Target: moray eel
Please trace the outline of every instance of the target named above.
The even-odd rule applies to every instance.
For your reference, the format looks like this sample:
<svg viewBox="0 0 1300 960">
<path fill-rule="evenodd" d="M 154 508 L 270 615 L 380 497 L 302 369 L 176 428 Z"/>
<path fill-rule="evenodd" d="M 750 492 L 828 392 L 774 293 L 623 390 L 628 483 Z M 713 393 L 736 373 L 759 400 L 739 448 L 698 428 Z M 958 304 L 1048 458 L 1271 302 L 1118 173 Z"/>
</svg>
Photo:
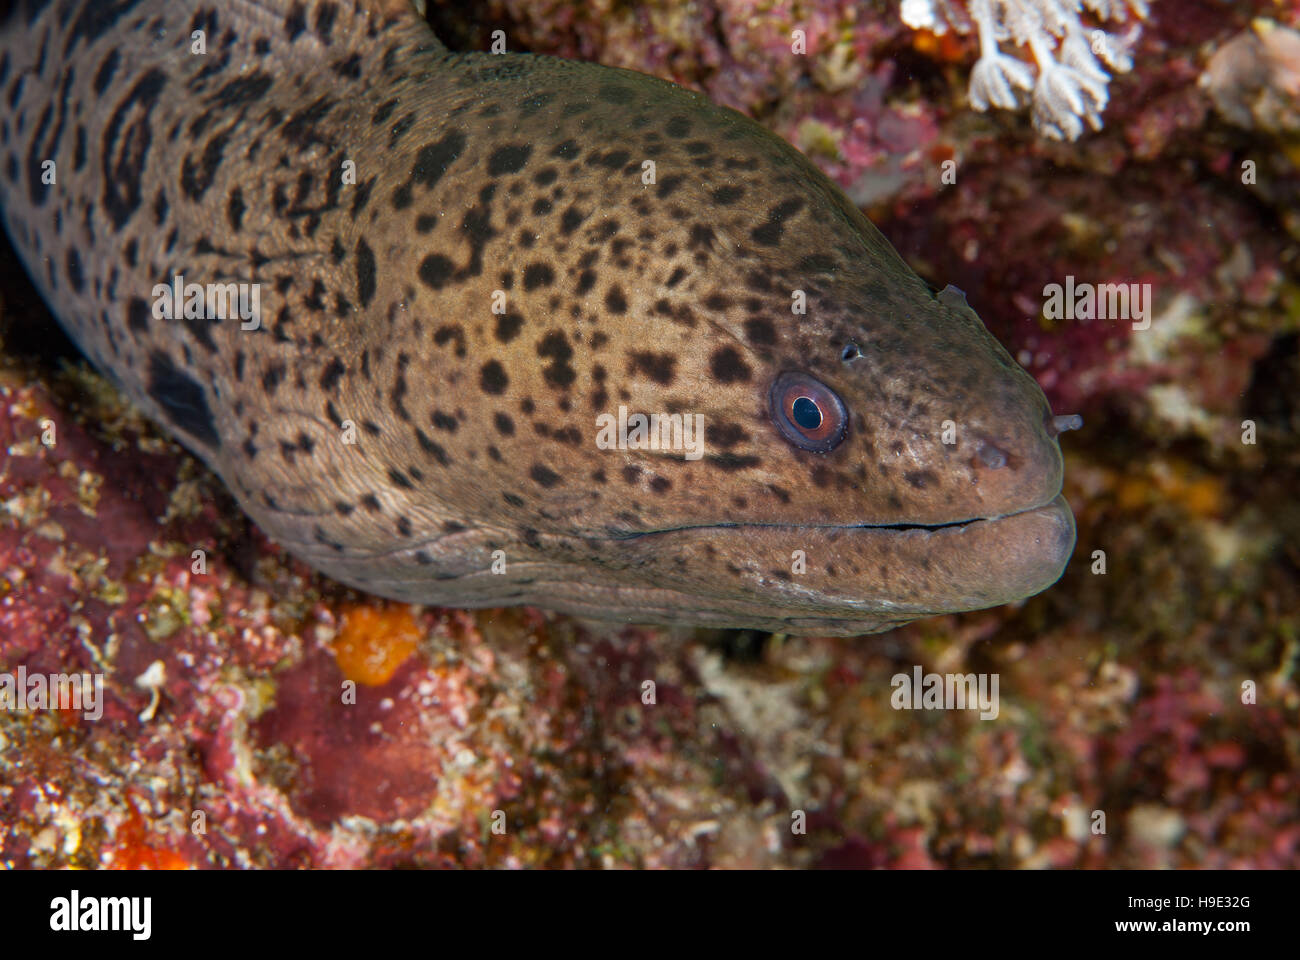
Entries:
<svg viewBox="0 0 1300 960">
<path fill-rule="evenodd" d="M 19 255 L 56 316 L 93 363 L 222 478 L 254 522 L 288 550 L 338 581 L 387 598 L 460 607 L 531 604 L 598 619 L 838 635 L 872 633 L 930 614 L 984 608 L 1028 597 L 1058 580 L 1075 542 L 1056 433 L 1068 426 L 952 287 L 938 294 L 911 270 L 856 206 L 797 150 L 748 119 L 685 88 L 634 72 L 540 56 L 451 53 L 401 0 L 20 0 L 0 29 L 0 184 L 5 224 Z M 166 288 L 255 283 L 253 320 L 203 295 L 168 319 Z M 637 415 L 652 415 L 660 443 L 649 443 Z"/>
</svg>

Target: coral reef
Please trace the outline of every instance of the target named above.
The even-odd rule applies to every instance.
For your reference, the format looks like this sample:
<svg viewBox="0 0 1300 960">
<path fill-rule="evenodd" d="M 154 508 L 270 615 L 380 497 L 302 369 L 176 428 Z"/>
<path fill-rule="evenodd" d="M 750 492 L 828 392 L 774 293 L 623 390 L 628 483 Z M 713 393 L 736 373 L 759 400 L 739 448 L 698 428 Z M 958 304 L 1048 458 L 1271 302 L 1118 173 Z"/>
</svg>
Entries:
<svg viewBox="0 0 1300 960">
<path fill-rule="evenodd" d="M 1057 140 L 1077 140 L 1083 133 L 1085 123 L 1095 131 L 1101 128 L 1101 114 L 1107 105 L 1109 78 L 1102 64 L 1123 74 L 1133 66 L 1130 50 L 1140 33 L 1135 24 L 1121 36 L 1087 24 L 1081 15 L 1086 10 L 1100 23 L 1113 20 L 1124 26 L 1148 16 L 1147 0 L 969 0 L 969 9 L 963 9 L 958 0 L 902 0 L 901 17 L 908 26 L 941 34 L 952 28 L 961 33 L 977 32 L 981 54 L 971 73 L 970 100 L 975 110 L 986 111 L 990 106 L 1012 110 L 1019 108 L 1024 94 L 1032 90 L 1033 123 L 1042 135 Z M 1007 41 L 1029 49 L 1037 68 L 1037 76 L 1028 64 L 1000 49 Z"/>
</svg>

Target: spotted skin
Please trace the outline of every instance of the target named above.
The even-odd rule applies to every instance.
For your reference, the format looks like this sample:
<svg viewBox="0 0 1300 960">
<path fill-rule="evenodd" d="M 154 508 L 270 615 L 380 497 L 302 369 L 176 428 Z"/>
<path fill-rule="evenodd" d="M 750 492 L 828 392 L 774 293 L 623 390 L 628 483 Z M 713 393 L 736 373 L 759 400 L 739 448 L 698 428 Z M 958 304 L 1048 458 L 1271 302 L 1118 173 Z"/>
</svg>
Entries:
<svg viewBox="0 0 1300 960">
<path fill-rule="evenodd" d="M 957 296 L 928 289 L 844 195 L 798 152 L 748 119 L 677 86 L 631 72 L 546 57 L 449 53 L 401 1 L 21 0 L 0 31 L 0 194 L 9 236 L 53 310 L 90 359 L 218 473 L 265 532 L 335 579 L 386 597 L 464 607 L 531 604 L 612 620 L 846 635 L 873 632 L 929 614 L 991 606 L 1034 594 L 1057 580 L 1074 543 L 1073 518 L 1059 495 L 1063 465 L 1046 399 Z M 798 448 L 773 424 L 768 390 L 783 371 L 805 372 L 838 393 L 851 419 L 843 442 L 826 454 Z M 179 274 L 192 283 L 258 282 L 262 325 L 243 330 L 238 319 L 155 320 L 152 289 Z M 705 454 L 597 448 L 596 416 L 627 410 L 704 416 Z M 43 161 L 56 161 L 56 183 L 42 183 Z M 190 52 L 194 30 L 206 36 L 205 54 Z"/>
</svg>

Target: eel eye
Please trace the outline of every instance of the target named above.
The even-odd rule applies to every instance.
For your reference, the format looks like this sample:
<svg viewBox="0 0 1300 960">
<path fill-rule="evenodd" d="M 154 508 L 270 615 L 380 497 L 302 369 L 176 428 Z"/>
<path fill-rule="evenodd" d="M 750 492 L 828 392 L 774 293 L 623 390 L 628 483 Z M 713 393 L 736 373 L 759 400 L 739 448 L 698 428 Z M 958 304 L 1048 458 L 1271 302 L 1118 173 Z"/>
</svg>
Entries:
<svg viewBox="0 0 1300 960">
<path fill-rule="evenodd" d="M 801 449 L 824 453 L 835 449 L 843 440 L 847 432 L 848 414 L 838 395 L 823 383 L 802 373 L 786 372 L 777 377 L 770 392 L 771 415 L 777 427 L 787 440 Z"/>
</svg>

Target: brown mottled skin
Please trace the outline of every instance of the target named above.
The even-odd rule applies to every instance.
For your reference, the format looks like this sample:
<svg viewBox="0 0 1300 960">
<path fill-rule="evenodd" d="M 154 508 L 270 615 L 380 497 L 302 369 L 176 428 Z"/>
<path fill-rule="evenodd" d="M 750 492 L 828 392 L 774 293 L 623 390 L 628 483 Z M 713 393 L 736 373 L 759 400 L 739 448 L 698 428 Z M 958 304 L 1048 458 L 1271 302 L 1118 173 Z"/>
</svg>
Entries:
<svg viewBox="0 0 1300 960">
<path fill-rule="evenodd" d="M 1033 595 L 1058 579 L 1075 541 L 1050 409 L 1038 386 L 991 337 L 959 296 L 931 291 L 832 183 L 792 147 L 739 114 L 668 82 L 602 66 L 525 55 L 451 54 L 400 1 L 21 0 L 0 33 L 0 196 L 10 237 L 53 310 L 93 362 L 218 473 L 265 532 L 328 575 L 384 597 L 463 607 L 533 604 L 603 619 L 848 635 L 877 631 L 929 614 L 986 607 Z M 850 415 L 845 440 L 827 454 L 799 449 L 775 427 L 767 394 L 783 371 L 808 373 L 836 392 Z M 179 272 L 190 282 L 260 282 L 262 328 L 242 331 L 238 320 L 154 320 L 151 289 Z M 597 448 L 595 416 L 628 410 L 704 415 L 706 455 Z M 57 161 L 57 183 L 41 184 L 41 160 Z M 792 313 L 793 290 L 807 292 L 807 314 Z M 207 54 L 189 52 L 196 29 L 205 30 Z M 642 183 L 643 161 L 655 161 L 655 183 Z M 953 421 L 956 443 L 941 443 L 943 421 Z M 342 182 L 345 160 L 356 163 L 355 184 Z M 496 290 L 505 291 L 505 314 L 491 311 Z M 507 571 L 490 570 L 498 549 Z"/>
</svg>

